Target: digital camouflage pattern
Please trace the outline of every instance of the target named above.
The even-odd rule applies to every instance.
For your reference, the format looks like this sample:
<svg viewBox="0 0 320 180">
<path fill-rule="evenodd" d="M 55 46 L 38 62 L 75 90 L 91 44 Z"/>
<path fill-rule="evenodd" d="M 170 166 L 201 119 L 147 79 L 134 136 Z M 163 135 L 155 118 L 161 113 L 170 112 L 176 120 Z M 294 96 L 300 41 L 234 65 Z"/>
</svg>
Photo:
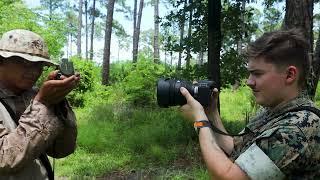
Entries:
<svg viewBox="0 0 320 180">
<path fill-rule="evenodd" d="M 264 109 L 254 118 L 250 122 L 244 130 L 249 133 L 241 137 L 235 138 L 235 148 L 231 155 L 234 160 L 252 144 L 255 142 L 264 152 L 286 176 L 287 179 L 320 179 L 320 124 L 319 122 L 320 118 L 315 114 L 307 110 L 303 110 L 296 112 L 289 112 L 277 117 L 276 116 L 284 112 L 299 106 L 314 106 L 313 102 L 310 100 L 302 93 L 301 95 L 284 105 L 275 109 Z"/>
</svg>

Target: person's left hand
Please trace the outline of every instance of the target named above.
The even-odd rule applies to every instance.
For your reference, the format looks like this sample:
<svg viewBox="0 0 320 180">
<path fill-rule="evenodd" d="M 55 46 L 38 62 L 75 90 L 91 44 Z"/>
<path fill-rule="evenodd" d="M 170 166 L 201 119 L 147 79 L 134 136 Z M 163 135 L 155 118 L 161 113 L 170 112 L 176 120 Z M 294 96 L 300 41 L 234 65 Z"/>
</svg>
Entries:
<svg viewBox="0 0 320 180">
<path fill-rule="evenodd" d="M 207 117 L 204 111 L 204 109 L 202 105 L 196 100 L 193 98 L 186 88 L 182 87 L 181 86 L 180 91 L 187 101 L 187 104 L 183 105 L 180 109 L 182 113 L 182 115 L 193 122 L 199 120 L 207 120 Z"/>
<path fill-rule="evenodd" d="M 48 80 L 43 83 L 34 99 L 48 106 L 56 104 L 62 101 L 68 93 L 74 89 L 78 84 L 80 80 L 80 75 L 78 74 L 73 75 L 69 77 L 64 76 L 62 75 L 59 80 L 55 80 L 56 75 L 57 77 L 58 71 L 52 71 L 48 76 Z"/>
</svg>

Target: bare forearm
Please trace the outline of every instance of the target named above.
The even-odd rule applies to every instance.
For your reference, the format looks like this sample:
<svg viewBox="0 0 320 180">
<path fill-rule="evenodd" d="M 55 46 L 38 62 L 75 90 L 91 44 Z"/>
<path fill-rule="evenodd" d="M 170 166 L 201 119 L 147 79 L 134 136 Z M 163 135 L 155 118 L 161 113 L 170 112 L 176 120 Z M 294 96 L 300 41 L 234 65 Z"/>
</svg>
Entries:
<svg viewBox="0 0 320 180">
<path fill-rule="evenodd" d="M 202 128 L 200 131 L 199 136 L 199 140 L 202 153 L 203 157 L 205 161 L 209 172 L 213 179 L 237 179 L 241 180 L 244 179 L 248 179 L 248 178 L 244 172 L 228 158 L 217 143 L 215 138 L 214 138 L 212 130 L 209 128 Z"/>
<path fill-rule="evenodd" d="M 214 135 L 217 144 L 228 154 L 230 154 L 232 151 L 234 147 L 233 139 L 232 137 L 213 132 L 213 137 Z M 215 127 L 216 127 L 222 131 L 227 133 L 226 129 L 224 127 L 218 112 L 214 112 L 216 113 L 210 113 L 208 116 L 208 117 Z"/>
</svg>

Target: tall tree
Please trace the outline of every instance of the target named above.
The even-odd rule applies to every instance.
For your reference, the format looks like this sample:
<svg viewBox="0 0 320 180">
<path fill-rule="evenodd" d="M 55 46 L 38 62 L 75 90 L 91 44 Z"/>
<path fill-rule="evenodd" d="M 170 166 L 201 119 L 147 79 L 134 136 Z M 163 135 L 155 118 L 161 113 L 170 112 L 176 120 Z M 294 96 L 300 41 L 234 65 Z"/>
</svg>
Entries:
<svg viewBox="0 0 320 180">
<path fill-rule="evenodd" d="M 159 0 L 154 0 L 154 61 L 155 63 L 159 63 L 160 59 L 159 46 Z"/>
<path fill-rule="evenodd" d="M 63 2 L 65 1 L 62 0 L 40 0 L 40 4 L 45 7 L 48 8 L 49 12 L 49 19 L 51 22 L 53 14 L 55 10 L 62 7 L 63 6 Z"/>
<path fill-rule="evenodd" d="M 110 50 L 111 40 L 112 28 L 113 16 L 115 0 L 110 0 L 108 1 L 107 10 L 106 26 L 105 31 L 105 41 L 103 58 L 102 77 L 102 84 L 104 85 L 108 85 L 109 81 L 109 76 L 110 58 Z"/>
<path fill-rule="evenodd" d="M 137 16 L 136 24 L 134 24 L 134 28 L 133 41 L 133 62 L 137 62 L 138 50 L 139 44 L 140 28 L 142 15 L 142 11 L 144 6 L 144 0 L 140 0 L 139 9 L 138 13 L 139 14 L 134 14 L 134 18 Z M 136 0 L 135 2 L 135 9 L 136 7 Z"/>
<path fill-rule="evenodd" d="M 93 2 L 91 14 L 92 19 L 91 26 L 90 44 L 90 50 L 89 52 L 90 56 L 90 60 L 94 59 L 93 58 L 93 46 L 94 30 L 95 23 L 96 11 L 96 0 L 93 0 Z"/>
<path fill-rule="evenodd" d="M 242 22 L 244 22 L 245 18 L 245 12 L 244 14 L 245 10 L 246 2 L 248 0 L 242 0 L 241 3 L 241 5 L 240 9 Z M 238 54 L 242 54 L 242 44 L 243 44 L 242 40 L 243 36 L 242 33 L 241 33 L 239 38 L 238 39 L 237 46 L 237 50 Z M 241 27 L 241 32 L 245 32 L 244 31 L 244 24 L 242 24 Z"/>
<path fill-rule="evenodd" d="M 217 87 L 220 87 L 221 84 L 220 79 L 220 58 L 221 42 L 222 38 L 221 31 L 221 1 L 211 1 L 209 0 L 208 3 L 208 77 L 216 83 Z M 220 107 L 219 103 L 217 107 Z"/>
<path fill-rule="evenodd" d="M 137 17 L 137 6 L 138 0 L 134 0 L 134 4 L 133 15 L 133 52 L 132 50 L 133 56 L 133 62 L 135 62 L 135 53 L 134 55 L 135 51 L 134 49 L 135 47 L 136 37 L 136 33 Z"/>
<path fill-rule="evenodd" d="M 192 25 L 193 11 L 192 0 L 189 0 L 189 16 L 188 31 L 188 41 L 191 42 L 192 36 Z M 191 53 L 191 46 L 187 46 L 186 51 L 187 51 L 186 64 L 187 69 L 191 68 L 190 67 Z"/>
<path fill-rule="evenodd" d="M 316 85 L 319 77 L 316 76 L 314 69 L 317 69 L 319 65 L 319 62 L 315 62 L 316 58 L 314 58 L 310 55 L 314 53 L 313 48 L 313 12 L 314 0 L 286 0 L 286 11 L 283 26 L 284 29 L 295 28 L 299 28 L 302 30 L 305 37 L 309 43 L 309 48 L 308 52 L 311 62 L 312 65 L 310 74 L 307 85 L 308 95 L 312 98 L 314 97 L 316 90 Z"/>
<path fill-rule="evenodd" d="M 187 5 L 187 0 L 184 0 L 184 8 L 182 10 L 182 16 L 180 20 L 179 19 L 180 35 L 179 52 L 178 62 L 177 69 L 181 69 L 181 63 L 183 48 L 184 35 L 185 25 L 185 17 L 186 13 L 185 13 Z"/>
<path fill-rule="evenodd" d="M 78 26 L 77 41 L 77 56 L 79 57 L 83 56 L 81 54 L 81 41 L 82 33 L 81 35 L 82 27 L 82 18 L 83 10 L 82 12 L 83 1 L 81 0 L 79 0 L 79 6 L 78 4 L 79 8 L 78 21 Z"/>
<path fill-rule="evenodd" d="M 67 33 L 68 38 L 67 49 L 67 57 L 69 57 L 73 55 L 72 48 L 72 44 L 74 41 L 74 37 L 76 37 L 77 33 L 77 22 L 78 24 L 77 16 L 74 11 L 70 9 L 66 11 L 66 21 L 68 30 Z"/>
<path fill-rule="evenodd" d="M 88 2 L 89 1 L 85 0 L 84 4 L 85 2 L 85 40 L 86 38 L 85 45 L 85 56 L 87 61 L 88 59 Z"/>
</svg>

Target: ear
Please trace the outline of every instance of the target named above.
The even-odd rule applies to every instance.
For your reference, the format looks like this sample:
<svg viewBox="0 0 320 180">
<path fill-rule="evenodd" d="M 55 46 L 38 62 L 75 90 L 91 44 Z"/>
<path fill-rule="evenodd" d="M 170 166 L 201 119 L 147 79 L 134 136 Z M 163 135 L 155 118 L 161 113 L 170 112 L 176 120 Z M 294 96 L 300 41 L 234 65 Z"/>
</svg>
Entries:
<svg viewBox="0 0 320 180">
<path fill-rule="evenodd" d="M 298 70 L 296 66 L 288 66 L 286 72 L 286 82 L 290 84 L 296 81 L 297 81 L 298 77 Z"/>
</svg>

